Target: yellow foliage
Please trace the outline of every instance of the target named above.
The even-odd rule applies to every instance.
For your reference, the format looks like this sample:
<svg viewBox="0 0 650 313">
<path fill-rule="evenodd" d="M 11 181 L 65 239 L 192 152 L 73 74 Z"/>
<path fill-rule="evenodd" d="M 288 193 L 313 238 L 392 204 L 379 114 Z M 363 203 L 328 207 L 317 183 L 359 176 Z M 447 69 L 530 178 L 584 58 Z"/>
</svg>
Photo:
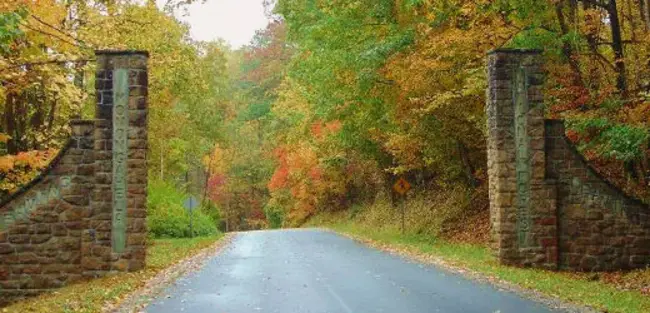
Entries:
<svg viewBox="0 0 650 313">
<path fill-rule="evenodd" d="M 12 137 L 8 135 L 3 133 L 0 133 L 0 143 L 7 143 L 11 138 Z"/>
<path fill-rule="evenodd" d="M 0 159 L 0 172 L 7 172 L 14 169 L 14 157 L 10 155 L 5 155 L 7 156 L 1 156 Z"/>
</svg>

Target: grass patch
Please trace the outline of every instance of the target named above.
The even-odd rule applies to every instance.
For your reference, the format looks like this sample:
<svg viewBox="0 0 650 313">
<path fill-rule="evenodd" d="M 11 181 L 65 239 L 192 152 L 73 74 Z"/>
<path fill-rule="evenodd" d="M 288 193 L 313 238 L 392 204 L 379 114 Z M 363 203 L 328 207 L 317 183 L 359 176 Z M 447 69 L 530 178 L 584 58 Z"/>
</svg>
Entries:
<svg viewBox="0 0 650 313">
<path fill-rule="evenodd" d="M 470 244 L 451 243 L 441 240 L 436 240 L 429 236 L 410 234 L 402 235 L 398 229 L 374 227 L 350 221 L 317 218 L 309 224 L 324 226 L 336 231 L 363 239 L 369 239 L 376 245 L 393 250 L 397 250 L 403 253 L 413 255 L 420 259 L 425 259 L 429 257 L 436 257 L 453 266 L 468 269 L 496 279 L 504 281 L 576 304 L 589 306 L 600 309 L 604 312 L 637 313 L 650 312 L 650 297 L 636 290 L 621 290 L 612 284 L 594 279 L 594 275 L 581 273 L 557 272 L 535 269 L 526 269 L 500 265 L 485 246 Z"/>
<path fill-rule="evenodd" d="M 162 270 L 185 258 L 196 254 L 201 250 L 210 246 L 220 239 L 221 235 L 216 236 L 187 239 L 155 239 L 151 241 L 147 251 L 147 266 L 145 270 L 134 273 L 121 273 L 108 277 L 77 283 L 47 294 L 11 305 L 3 309 L 2 312 L 61 312 L 65 313 L 72 312 L 99 312 L 108 304 L 118 302 L 130 293 L 140 288 L 152 277 Z"/>
</svg>

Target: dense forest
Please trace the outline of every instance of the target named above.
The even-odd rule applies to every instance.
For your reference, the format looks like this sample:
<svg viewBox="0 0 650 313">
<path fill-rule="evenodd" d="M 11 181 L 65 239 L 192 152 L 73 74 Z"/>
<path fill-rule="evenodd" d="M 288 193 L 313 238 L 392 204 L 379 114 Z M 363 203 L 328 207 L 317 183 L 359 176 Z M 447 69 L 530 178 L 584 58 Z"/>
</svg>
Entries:
<svg viewBox="0 0 650 313">
<path fill-rule="evenodd" d="M 247 46 L 236 50 L 221 42 L 198 42 L 191 39 L 188 27 L 175 17 L 189 1 L 169 1 L 163 9 L 153 1 L 106 0 L 102 1 L 11 0 L 0 3 L 0 149 L 0 191 L 4 197 L 30 180 L 43 168 L 68 136 L 69 119 L 94 116 L 93 50 L 100 49 L 134 49 L 150 51 L 149 129 L 150 229 L 160 236 L 180 236 L 187 233 L 175 221 L 187 218 L 181 204 L 183 193 L 191 193 L 203 199 L 199 231 L 211 232 L 217 225 L 228 230 L 300 226 L 311 217 L 325 212 L 345 212 L 375 224 L 396 225 L 398 199 L 391 187 L 402 176 L 414 186 L 406 202 L 410 230 L 431 235 L 455 233 L 457 226 L 474 227 L 487 224 L 486 123 L 485 112 L 486 52 L 498 48 L 542 49 L 546 65 L 545 105 L 548 117 L 567 120 L 569 136 L 588 160 L 611 181 L 640 198 L 650 201 L 650 0 L 332 0 L 281 0 L 265 2 L 271 22 Z"/>
</svg>

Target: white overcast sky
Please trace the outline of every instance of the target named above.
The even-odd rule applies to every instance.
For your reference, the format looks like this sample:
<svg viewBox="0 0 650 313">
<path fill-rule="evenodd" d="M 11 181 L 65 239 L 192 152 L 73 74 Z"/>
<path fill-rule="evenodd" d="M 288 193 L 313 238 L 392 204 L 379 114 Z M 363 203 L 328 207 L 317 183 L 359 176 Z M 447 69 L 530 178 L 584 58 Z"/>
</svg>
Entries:
<svg viewBox="0 0 650 313">
<path fill-rule="evenodd" d="M 254 35 L 256 30 L 266 28 L 268 20 L 265 15 L 262 0 L 208 0 L 202 4 L 200 0 L 190 6 L 188 16 L 179 16 L 180 19 L 190 24 L 191 28 L 191 34 L 194 39 L 206 41 L 222 38 L 234 48 L 238 48 L 250 42 Z M 158 3 L 164 3 L 164 0 L 158 0 Z"/>
</svg>

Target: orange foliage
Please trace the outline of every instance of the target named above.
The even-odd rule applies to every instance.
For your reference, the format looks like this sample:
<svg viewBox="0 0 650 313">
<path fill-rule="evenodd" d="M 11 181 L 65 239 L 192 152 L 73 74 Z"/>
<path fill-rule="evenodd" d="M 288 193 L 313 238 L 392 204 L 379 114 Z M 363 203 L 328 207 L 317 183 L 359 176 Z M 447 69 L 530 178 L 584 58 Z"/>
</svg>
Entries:
<svg viewBox="0 0 650 313">
<path fill-rule="evenodd" d="M 268 187 L 271 192 L 288 187 L 287 186 L 289 174 L 289 169 L 286 158 L 286 150 L 282 148 L 277 148 L 274 152 L 275 157 L 278 159 L 279 164 L 276 168 L 274 173 L 269 182 Z"/>
<path fill-rule="evenodd" d="M 317 139 L 322 139 L 328 136 L 338 133 L 342 129 L 342 124 L 340 120 L 335 120 L 330 122 L 325 122 L 319 121 L 312 123 L 310 128 L 312 136 Z"/>
<path fill-rule="evenodd" d="M 268 185 L 268 187 L 270 191 L 274 191 L 280 189 L 286 188 L 288 180 L 289 172 L 288 166 L 284 166 L 280 165 L 282 166 L 277 167 Z"/>
<path fill-rule="evenodd" d="M 0 156 L 0 196 L 3 197 L 14 192 L 24 185 L 28 183 L 38 175 L 58 152 L 55 148 L 50 150 L 22 152 L 17 155 L 10 155 Z"/>
<path fill-rule="evenodd" d="M 268 185 L 272 195 L 279 195 L 288 191 L 292 198 L 292 203 L 289 209 L 288 220 L 294 222 L 298 222 L 315 213 L 317 209 L 327 197 L 326 195 L 337 189 L 335 185 L 340 185 L 340 182 L 331 175 L 325 172 L 321 165 L 316 152 L 313 147 L 304 144 L 297 146 L 286 146 L 276 149 L 274 153 L 278 163 L 274 173 Z M 327 127 L 317 128 L 324 131 Z"/>
</svg>

